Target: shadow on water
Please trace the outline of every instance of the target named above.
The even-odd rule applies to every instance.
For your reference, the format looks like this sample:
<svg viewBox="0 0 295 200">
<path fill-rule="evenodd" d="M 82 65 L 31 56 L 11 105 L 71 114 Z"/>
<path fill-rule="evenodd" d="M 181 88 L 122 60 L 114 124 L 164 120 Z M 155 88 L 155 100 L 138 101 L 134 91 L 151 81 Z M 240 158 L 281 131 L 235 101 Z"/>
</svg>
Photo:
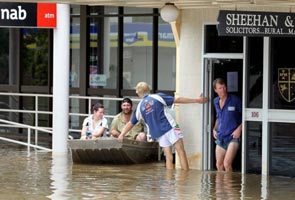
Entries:
<svg viewBox="0 0 295 200">
<path fill-rule="evenodd" d="M 188 171 L 176 170 L 166 170 L 163 162 L 137 165 L 91 165 L 73 164 L 69 155 L 52 156 L 51 153 L 31 151 L 29 154 L 26 150 L 20 150 L 9 148 L 2 148 L 0 151 L 2 160 L 0 166 L 1 179 L 0 196 L 0 200 L 30 199 L 35 200 L 49 199 L 60 200 L 67 199 L 71 200 L 118 199 L 168 199 L 172 200 L 201 199 L 277 199 L 294 199 L 295 194 L 294 189 L 295 179 L 283 177 L 267 177 L 251 174 L 244 175 L 236 172 L 230 173 L 211 171 L 206 171 L 192 170 Z"/>
</svg>

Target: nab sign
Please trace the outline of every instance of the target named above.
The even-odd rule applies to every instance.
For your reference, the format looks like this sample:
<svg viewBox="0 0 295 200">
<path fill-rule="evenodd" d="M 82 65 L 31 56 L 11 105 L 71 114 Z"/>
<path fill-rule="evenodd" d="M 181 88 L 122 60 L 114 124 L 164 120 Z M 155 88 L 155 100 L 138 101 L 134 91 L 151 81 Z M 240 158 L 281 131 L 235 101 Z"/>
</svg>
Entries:
<svg viewBox="0 0 295 200">
<path fill-rule="evenodd" d="M 0 27 L 26 27 L 47 28 L 56 28 L 56 4 L 52 3 L 0 3 Z"/>
</svg>

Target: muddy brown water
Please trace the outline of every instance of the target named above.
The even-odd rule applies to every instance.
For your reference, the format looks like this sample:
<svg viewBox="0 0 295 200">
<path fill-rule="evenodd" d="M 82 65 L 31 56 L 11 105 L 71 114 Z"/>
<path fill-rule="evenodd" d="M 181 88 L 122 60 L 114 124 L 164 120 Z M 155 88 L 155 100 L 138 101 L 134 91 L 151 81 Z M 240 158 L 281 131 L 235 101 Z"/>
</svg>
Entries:
<svg viewBox="0 0 295 200">
<path fill-rule="evenodd" d="M 29 153 L 26 148 L 16 148 L 6 147 L 1 144 L 0 152 L 1 156 L 0 173 L 1 175 L 0 200 L 41 200 L 46 199 L 65 200 L 63 199 L 74 200 L 117 199 L 146 199 L 191 200 L 195 199 L 199 200 L 214 199 L 226 200 L 247 199 L 277 199 L 286 200 L 295 198 L 295 178 L 272 176 L 267 177 L 253 174 L 243 174 L 236 172 L 230 173 L 211 171 L 190 170 L 186 172 L 181 170 L 166 170 L 163 162 L 133 165 L 91 165 L 73 164 L 70 154 L 54 156 L 49 152 L 31 150 Z"/>
</svg>

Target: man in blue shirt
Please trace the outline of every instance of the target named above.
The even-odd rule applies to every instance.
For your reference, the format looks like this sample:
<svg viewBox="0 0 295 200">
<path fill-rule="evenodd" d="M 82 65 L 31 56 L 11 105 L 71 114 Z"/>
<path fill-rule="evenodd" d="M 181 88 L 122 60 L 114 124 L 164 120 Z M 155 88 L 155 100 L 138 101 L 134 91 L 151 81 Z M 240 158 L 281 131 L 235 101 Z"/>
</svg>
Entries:
<svg viewBox="0 0 295 200">
<path fill-rule="evenodd" d="M 156 139 L 159 141 L 159 145 L 163 148 L 165 154 L 166 160 L 166 169 L 173 169 L 173 157 L 171 147 L 173 144 L 179 157 L 181 166 L 183 170 L 188 170 L 189 168 L 187 159 L 183 143 L 183 137 L 182 133 L 175 120 L 169 108 L 171 105 L 179 103 L 204 103 L 209 100 L 201 95 L 199 98 L 174 97 L 162 93 L 154 94 L 150 94 L 150 86 L 145 82 L 139 82 L 136 87 L 136 92 L 138 96 L 142 98 L 137 107 L 133 116 L 130 121 L 126 124 L 118 138 L 119 141 L 122 141 L 124 136 L 138 121 L 138 120 L 143 119 L 145 122 L 152 139 Z"/>
<path fill-rule="evenodd" d="M 216 166 L 218 171 L 232 171 L 232 164 L 233 162 L 239 147 L 242 128 L 242 105 L 241 101 L 237 96 L 227 93 L 227 89 L 225 81 L 220 78 L 218 78 L 213 81 L 213 85 L 214 91 L 219 95 L 214 100 L 214 105 L 216 112 L 216 121 L 213 130 L 213 136 L 216 140 Z"/>
</svg>

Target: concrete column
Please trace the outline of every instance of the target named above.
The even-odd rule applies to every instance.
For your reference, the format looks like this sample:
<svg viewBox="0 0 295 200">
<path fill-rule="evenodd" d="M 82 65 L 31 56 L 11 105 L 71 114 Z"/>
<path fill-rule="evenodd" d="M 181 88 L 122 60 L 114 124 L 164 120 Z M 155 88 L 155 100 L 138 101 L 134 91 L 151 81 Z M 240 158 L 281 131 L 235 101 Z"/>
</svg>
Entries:
<svg viewBox="0 0 295 200">
<path fill-rule="evenodd" d="M 67 141 L 69 130 L 69 58 L 70 48 L 69 44 L 70 40 L 70 5 L 66 4 L 57 4 L 57 26 L 54 30 L 54 41 L 53 47 L 54 51 L 53 58 L 53 138 L 52 142 L 53 154 L 60 154 L 67 153 Z"/>
<path fill-rule="evenodd" d="M 269 145 L 270 145 L 269 140 L 270 142 L 269 133 L 269 120 L 268 122 L 269 116 L 269 110 L 268 112 L 269 106 L 269 83 L 270 71 L 269 73 L 270 65 L 270 55 L 269 51 L 270 47 L 270 38 L 268 37 L 264 37 L 263 44 L 264 42 L 263 55 L 263 78 L 264 76 L 263 83 L 263 96 L 262 117 L 262 152 L 261 171 L 262 175 L 266 175 L 267 176 L 269 175 L 270 163 L 269 154 L 270 156 Z"/>
</svg>

